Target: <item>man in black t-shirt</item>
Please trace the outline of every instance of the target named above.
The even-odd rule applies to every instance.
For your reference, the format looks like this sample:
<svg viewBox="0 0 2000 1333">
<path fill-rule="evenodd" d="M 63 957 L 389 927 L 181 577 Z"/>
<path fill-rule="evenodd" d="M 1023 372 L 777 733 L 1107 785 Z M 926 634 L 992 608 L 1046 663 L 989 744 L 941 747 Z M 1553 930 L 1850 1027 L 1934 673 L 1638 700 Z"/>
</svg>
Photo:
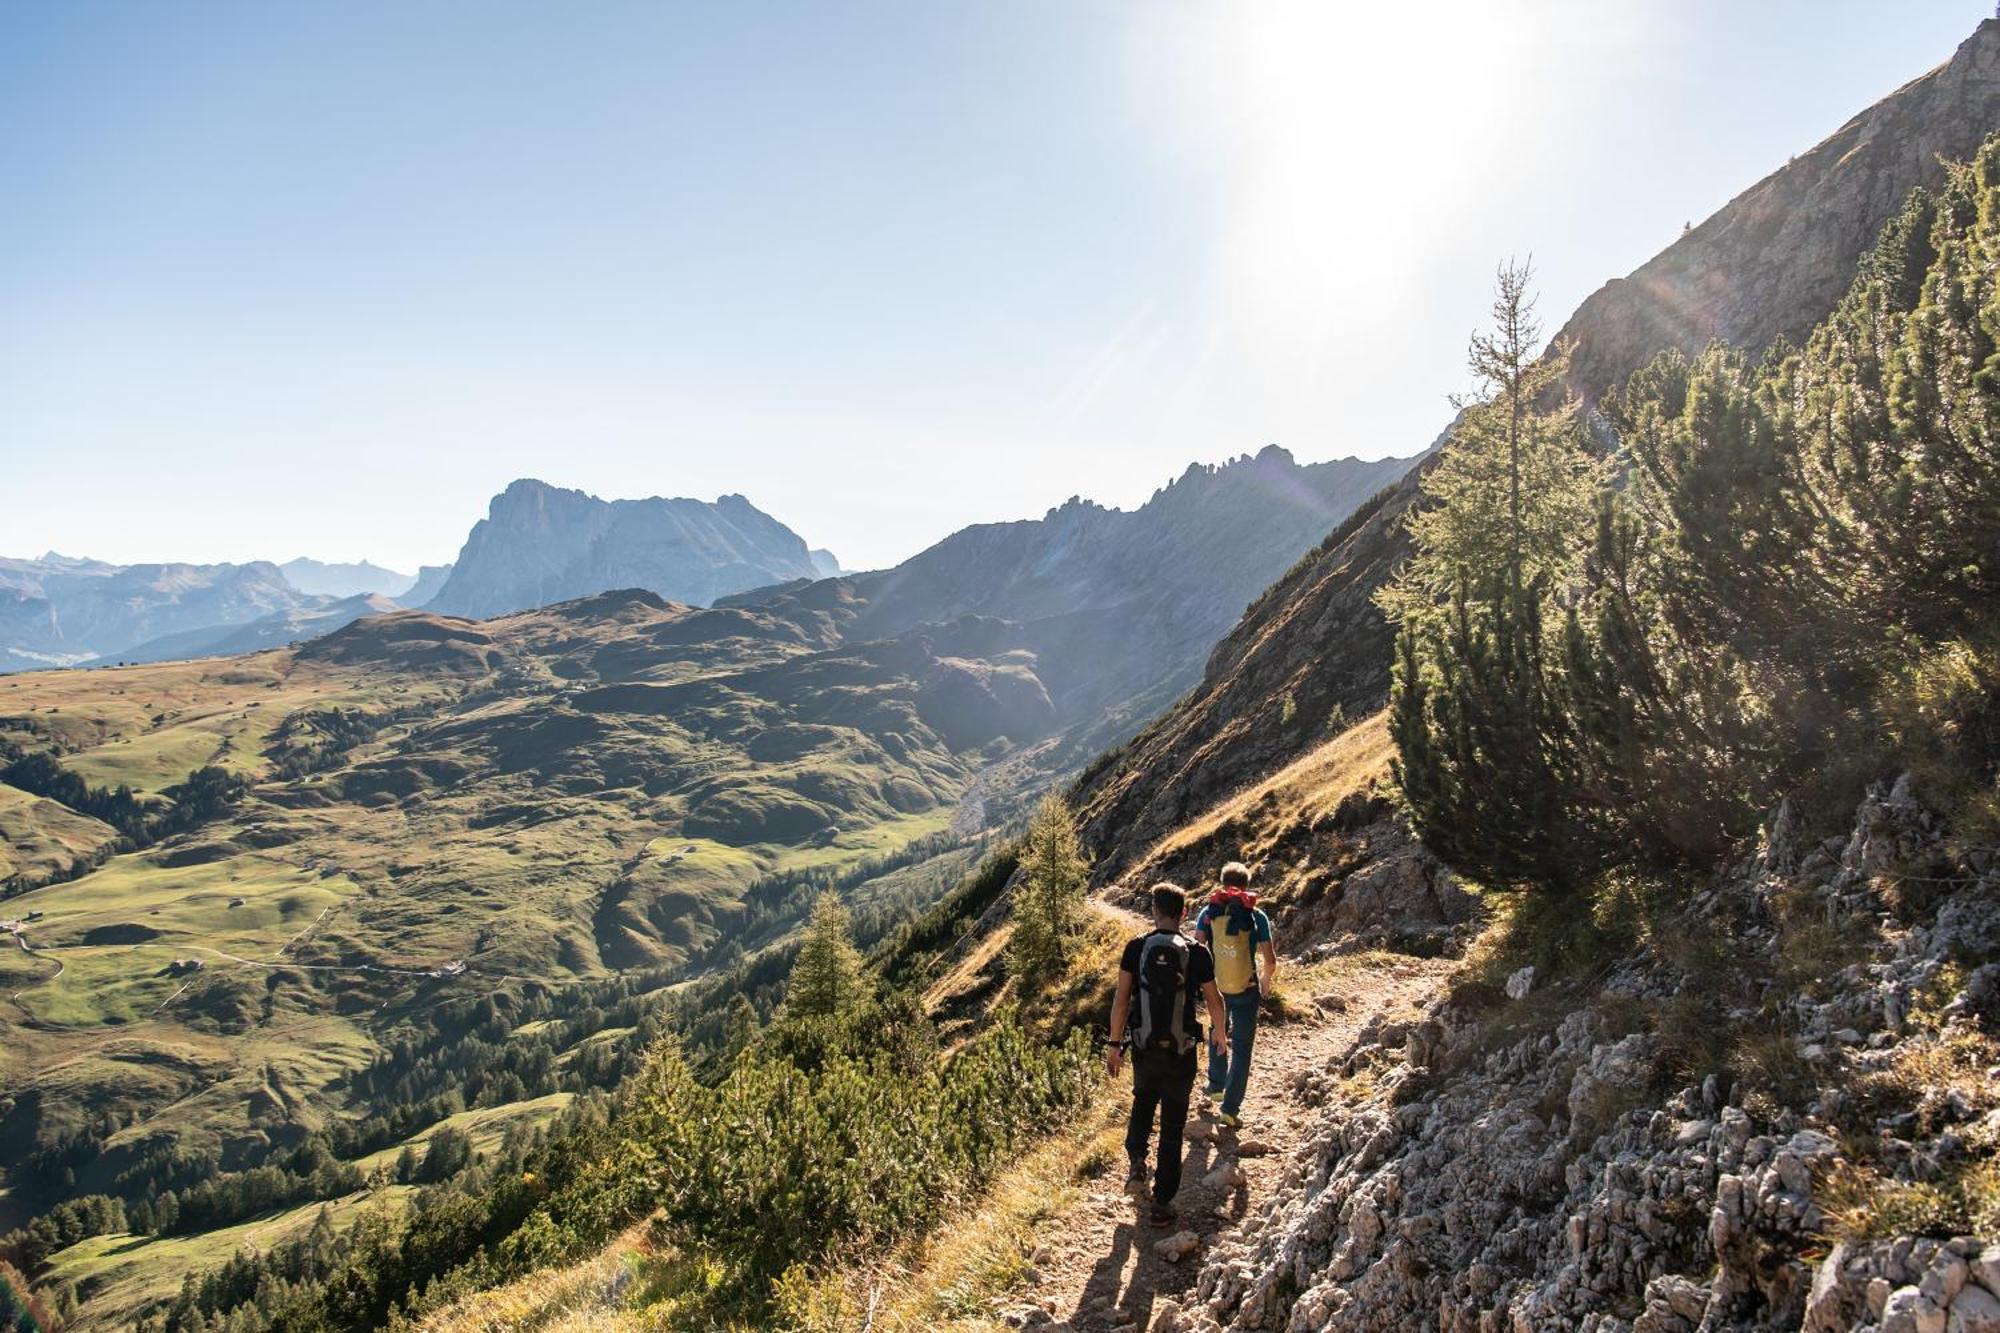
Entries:
<svg viewBox="0 0 2000 1333">
<path fill-rule="evenodd" d="M 1197 1070 L 1201 1040 L 1200 1009 L 1208 1011 L 1211 1042 L 1227 1042 L 1223 1009 L 1208 948 L 1178 933 L 1185 909 L 1185 892 L 1164 882 L 1151 890 L 1154 930 L 1129 942 L 1123 953 L 1111 1019 L 1107 1065 L 1112 1076 L 1119 1074 L 1124 1040 L 1136 1007 L 1139 1022 L 1132 1032 L 1134 1098 L 1125 1141 L 1131 1168 L 1127 1184 L 1142 1187 L 1155 1109 L 1159 1112 L 1160 1132 L 1151 1221 L 1164 1229 L 1177 1219 L 1171 1204 L 1181 1181 L 1184 1125 Z"/>
</svg>

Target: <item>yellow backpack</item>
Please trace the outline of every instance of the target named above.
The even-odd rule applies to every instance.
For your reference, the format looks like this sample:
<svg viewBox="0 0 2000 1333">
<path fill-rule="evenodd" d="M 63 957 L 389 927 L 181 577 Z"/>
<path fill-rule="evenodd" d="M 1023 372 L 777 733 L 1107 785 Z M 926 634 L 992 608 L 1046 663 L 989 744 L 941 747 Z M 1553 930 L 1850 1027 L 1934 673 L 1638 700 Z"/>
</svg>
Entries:
<svg viewBox="0 0 2000 1333">
<path fill-rule="evenodd" d="M 1209 928 L 1216 984 L 1221 993 L 1235 995 L 1247 991 L 1255 982 L 1255 927 L 1238 932 L 1232 928 L 1230 911 L 1225 910 L 1210 916 Z"/>
</svg>

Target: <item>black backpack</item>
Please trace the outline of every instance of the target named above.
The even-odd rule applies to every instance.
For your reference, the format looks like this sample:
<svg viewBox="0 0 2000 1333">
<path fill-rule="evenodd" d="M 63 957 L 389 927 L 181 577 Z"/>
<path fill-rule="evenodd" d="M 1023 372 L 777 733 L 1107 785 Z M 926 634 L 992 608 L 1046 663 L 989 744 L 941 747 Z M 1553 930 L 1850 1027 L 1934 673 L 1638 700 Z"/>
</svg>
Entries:
<svg viewBox="0 0 2000 1333">
<path fill-rule="evenodd" d="M 1195 1040 L 1185 1020 L 1187 986 L 1190 969 L 1190 943 L 1177 932 L 1157 931 L 1145 936 L 1141 945 L 1136 976 L 1139 1021 L 1133 1038 L 1135 1050 L 1151 1049 L 1170 1050 L 1182 1056 L 1194 1048 Z"/>
</svg>

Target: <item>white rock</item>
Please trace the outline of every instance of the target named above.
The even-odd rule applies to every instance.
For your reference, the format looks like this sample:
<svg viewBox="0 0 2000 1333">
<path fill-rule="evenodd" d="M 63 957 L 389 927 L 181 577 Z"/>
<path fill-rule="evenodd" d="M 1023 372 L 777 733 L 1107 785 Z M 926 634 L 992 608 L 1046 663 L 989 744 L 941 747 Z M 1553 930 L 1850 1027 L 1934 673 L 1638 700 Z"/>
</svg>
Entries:
<svg viewBox="0 0 2000 1333">
<path fill-rule="evenodd" d="M 1948 1333 L 2000 1333 L 2000 1300 L 1980 1285 L 1966 1285 L 1952 1302 L 1948 1314 Z"/>
<path fill-rule="evenodd" d="M 1527 965 L 1510 974 L 1505 984 L 1505 992 L 1509 999 L 1518 1000 L 1525 998 L 1531 992 L 1537 971 L 1533 965 Z"/>
<path fill-rule="evenodd" d="M 1970 1278 L 1991 1293 L 2000 1297 L 2000 1245 L 1987 1245 L 1970 1262 Z"/>
<path fill-rule="evenodd" d="M 1705 1140 L 1714 1128 L 1714 1122 L 1707 1120 L 1689 1120 L 1681 1123 L 1676 1127 L 1673 1140 L 1676 1146 L 1685 1146 Z"/>
<path fill-rule="evenodd" d="M 1882 1333 L 1945 1333 L 1947 1321 L 1946 1312 L 1927 1300 L 1915 1285 L 1900 1287 L 1891 1293 L 1885 1305 L 1880 1327 Z"/>
<path fill-rule="evenodd" d="M 1200 1239 L 1192 1230 L 1185 1230 L 1155 1242 L 1154 1249 L 1170 1263 L 1178 1263 L 1200 1247 Z"/>
</svg>

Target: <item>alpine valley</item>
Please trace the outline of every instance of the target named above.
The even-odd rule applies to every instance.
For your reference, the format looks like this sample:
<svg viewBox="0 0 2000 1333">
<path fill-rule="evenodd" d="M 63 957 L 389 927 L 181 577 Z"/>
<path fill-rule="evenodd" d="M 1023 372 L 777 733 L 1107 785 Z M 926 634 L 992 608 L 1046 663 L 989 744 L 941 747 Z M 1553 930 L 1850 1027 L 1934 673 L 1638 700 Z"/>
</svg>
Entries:
<svg viewBox="0 0 2000 1333">
<path fill-rule="evenodd" d="M 1071 498 L 1038 518 L 964 528 L 890 570 L 853 572 L 744 498 L 610 500 L 523 479 L 496 496 L 452 563 L 409 576 L 367 565 L 114 566 L 55 556 L 0 563 L 0 627 L 17 670 L 0 684 L 0 1217 L 0 1292 L 68 1327 L 191 1330 L 965 1329 L 1685 1333 L 2000 1329 L 2000 641 L 1991 545 L 2000 535 L 2000 19 L 1579 306 L 1548 347 L 1532 338 L 1426 450 L 1302 464 L 1280 446 L 1187 470 L 1129 512 Z M 1138 890 L 1162 878 L 1203 886 L 1231 860 L 1250 863 L 1284 955 L 1242 1127 L 1201 1115 L 1173 1229 L 1143 1231 L 1118 1191 L 1126 1101 L 1092 1049 Z M 1479 466 L 1555 455 L 1541 528 Z"/>
</svg>

